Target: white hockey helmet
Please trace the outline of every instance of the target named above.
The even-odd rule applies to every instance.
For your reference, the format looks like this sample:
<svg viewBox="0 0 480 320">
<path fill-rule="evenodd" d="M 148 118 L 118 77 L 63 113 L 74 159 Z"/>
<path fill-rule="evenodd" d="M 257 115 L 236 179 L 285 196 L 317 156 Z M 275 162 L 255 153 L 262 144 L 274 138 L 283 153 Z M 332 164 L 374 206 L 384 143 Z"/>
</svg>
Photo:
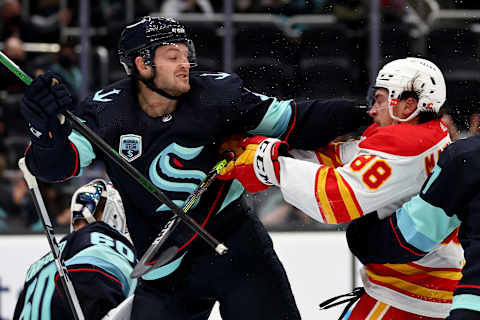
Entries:
<svg viewBox="0 0 480 320">
<path fill-rule="evenodd" d="M 105 199 L 105 206 L 101 220 L 109 225 L 130 239 L 125 216 L 123 204 L 120 195 L 110 182 L 108 183 L 102 179 L 95 179 L 81 187 L 73 194 L 71 204 L 71 218 L 70 231 L 73 231 L 73 222 L 79 219 L 85 219 L 89 224 L 96 221 L 96 215 L 99 204 L 102 198 Z"/>
<path fill-rule="evenodd" d="M 374 87 L 388 89 L 388 107 L 390 115 L 393 119 L 403 122 L 411 120 L 415 117 L 422 111 L 429 111 L 438 113 L 439 110 L 444 103 L 446 98 L 446 84 L 442 73 L 438 67 L 430 61 L 422 58 L 407 57 L 407 58 L 395 60 L 385 65 L 378 73 Z M 401 119 L 393 115 L 393 108 L 398 102 L 402 92 L 414 90 L 418 95 L 418 104 L 417 108 L 410 116 L 405 119 Z"/>
</svg>

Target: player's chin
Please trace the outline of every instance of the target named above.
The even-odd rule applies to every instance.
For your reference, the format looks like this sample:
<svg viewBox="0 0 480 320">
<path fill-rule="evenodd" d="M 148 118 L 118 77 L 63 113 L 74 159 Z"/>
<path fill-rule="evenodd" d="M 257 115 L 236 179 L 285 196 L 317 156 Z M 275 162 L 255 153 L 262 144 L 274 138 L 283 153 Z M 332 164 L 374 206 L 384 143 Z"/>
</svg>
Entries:
<svg viewBox="0 0 480 320">
<path fill-rule="evenodd" d="M 177 83 L 177 88 L 176 88 L 179 93 L 182 94 L 187 92 L 190 91 L 191 87 L 188 81 L 187 82 L 181 81 L 183 82 Z"/>
</svg>

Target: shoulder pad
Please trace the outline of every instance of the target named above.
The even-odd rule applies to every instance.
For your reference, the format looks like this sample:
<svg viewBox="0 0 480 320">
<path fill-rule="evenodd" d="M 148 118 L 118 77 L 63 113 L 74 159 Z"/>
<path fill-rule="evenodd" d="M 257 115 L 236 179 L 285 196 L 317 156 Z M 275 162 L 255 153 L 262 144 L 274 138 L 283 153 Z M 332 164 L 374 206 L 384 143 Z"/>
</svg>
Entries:
<svg viewBox="0 0 480 320">
<path fill-rule="evenodd" d="M 195 71 L 190 73 L 190 82 L 193 88 L 200 85 L 204 87 L 219 88 L 239 88 L 243 87 L 243 81 L 239 78 L 237 74 L 233 73 L 218 72 L 202 71 Z"/>
<path fill-rule="evenodd" d="M 83 104 L 93 105 L 97 106 L 98 111 L 102 110 L 105 106 L 117 104 L 121 101 L 126 101 L 126 97 L 131 97 L 132 83 L 131 79 L 125 79 L 120 81 L 116 82 L 96 91 L 90 96 L 84 100 Z"/>
<path fill-rule="evenodd" d="M 442 153 L 442 157 L 440 158 L 439 163 L 442 162 L 442 164 L 455 159 L 461 158 L 466 159 L 470 159 L 473 161 L 478 162 L 480 158 L 480 136 L 473 136 L 467 138 L 459 139 L 450 144 Z"/>
<path fill-rule="evenodd" d="M 415 125 L 403 123 L 386 126 L 371 131 L 359 145 L 360 148 L 374 150 L 398 156 L 416 156 L 426 151 L 434 146 L 448 136 L 448 129 L 439 121 L 431 121 L 426 123 Z"/>
<path fill-rule="evenodd" d="M 196 101 L 201 101 L 202 104 L 206 106 L 223 106 L 227 104 L 238 103 L 242 93 L 243 81 L 235 73 L 213 72 L 206 71 L 204 72 L 198 71 L 190 72 L 190 78 L 191 90 L 188 94 Z"/>
</svg>

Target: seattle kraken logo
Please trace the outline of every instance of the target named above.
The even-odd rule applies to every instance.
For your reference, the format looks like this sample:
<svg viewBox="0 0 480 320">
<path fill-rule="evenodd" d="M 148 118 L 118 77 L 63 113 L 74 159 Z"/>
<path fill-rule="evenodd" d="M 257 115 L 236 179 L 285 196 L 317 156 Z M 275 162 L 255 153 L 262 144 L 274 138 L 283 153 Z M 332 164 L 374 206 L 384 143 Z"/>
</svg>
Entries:
<svg viewBox="0 0 480 320">
<path fill-rule="evenodd" d="M 163 190 L 175 192 L 182 192 L 190 194 L 197 188 L 197 184 L 185 182 L 177 182 L 166 180 L 158 173 L 158 167 L 163 175 L 169 177 L 176 179 L 192 179 L 199 180 L 199 184 L 207 176 L 203 171 L 197 170 L 183 170 L 179 161 L 175 158 L 173 158 L 173 163 L 177 163 L 179 164 L 178 168 L 171 166 L 172 154 L 183 160 L 191 160 L 198 156 L 204 148 L 203 146 L 194 148 L 183 147 L 175 143 L 172 143 L 167 147 L 154 159 L 149 168 L 149 176 L 152 182 L 158 187 Z M 182 207 L 184 203 L 184 200 L 172 200 L 177 206 Z M 168 207 L 163 204 L 155 211 L 164 211 L 169 210 Z"/>
</svg>

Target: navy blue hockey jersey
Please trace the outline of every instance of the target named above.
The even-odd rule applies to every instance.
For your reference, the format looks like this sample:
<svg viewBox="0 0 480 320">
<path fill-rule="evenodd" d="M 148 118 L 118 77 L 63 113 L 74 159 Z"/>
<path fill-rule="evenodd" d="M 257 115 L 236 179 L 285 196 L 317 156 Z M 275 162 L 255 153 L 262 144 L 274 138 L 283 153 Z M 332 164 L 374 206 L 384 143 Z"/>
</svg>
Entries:
<svg viewBox="0 0 480 320">
<path fill-rule="evenodd" d="M 339 99 L 324 101 L 313 100 L 305 102 L 283 101 L 252 92 L 244 88 L 241 79 L 234 74 L 190 72 L 191 90 L 180 97 L 175 113 L 157 118 L 151 118 L 142 110 L 137 100 L 136 80 L 128 79 L 113 84 L 95 93 L 79 105 L 76 115 L 137 169 L 149 179 L 180 207 L 219 159 L 218 149 L 223 139 L 233 134 L 242 133 L 256 134 L 287 139 L 292 148 L 313 149 L 329 142 L 337 136 L 354 130 L 369 118 L 365 111 L 358 108 L 353 101 Z M 139 256 L 143 254 L 171 215 L 167 208 L 154 198 L 112 161 L 105 156 L 74 130 L 59 156 L 59 160 L 49 152 L 32 145 L 26 155 L 28 167 L 36 175 L 48 180 L 60 180 L 78 174 L 82 167 L 89 165 L 96 157 L 105 160 L 107 172 L 116 189 L 120 192 L 126 212 L 128 228 Z M 189 213 L 215 236 L 219 238 L 219 229 L 225 232 L 224 227 L 230 230 L 236 226 L 213 226 L 206 221 L 214 220 L 217 214 L 238 214 L 242 210 L 227 210 L 230 204 L 241 196 L 243 188 L 237 181 L 229 182 L 218 181 L 211 185 L 194 209 Z M 186 247 L 194 235 L 184 224 L 180 224 L 168 241 L 173 241 L 180 249 L 176 260 L 162 270 L 157 270 L 156 277 L 162 277 L 172 272 L 178 265 Z"/>
<path fill-rule="evenodd" d="M 81 306 L 86 319 L 100 319 L 106 315 L 110 309 L 114 308 L 133 292 L 136 284 L 129 276 L 136 262 L 135 252 L 131 243 L 120 233 L 103 222 L 95 222 L 63 238 L 59 245 L 64 260 Z M 31 265 L 27 273 L 24 287 L 18 299 L 14 314 L 14 320 L 20 319 L 25 320 L 36 319 L 40 320 L 73 319 L 64 294 L 52 253 L 48 253 Z"/>
</svg>

